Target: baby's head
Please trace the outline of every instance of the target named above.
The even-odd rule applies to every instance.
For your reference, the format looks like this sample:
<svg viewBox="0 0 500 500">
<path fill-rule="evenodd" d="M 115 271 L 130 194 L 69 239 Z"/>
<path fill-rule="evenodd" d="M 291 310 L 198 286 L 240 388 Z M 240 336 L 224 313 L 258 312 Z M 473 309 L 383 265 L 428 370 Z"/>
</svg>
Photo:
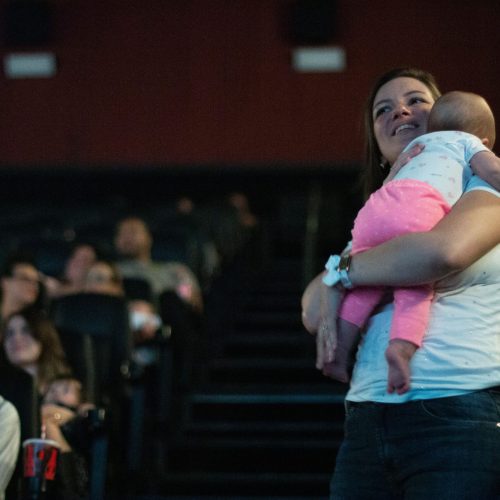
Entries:
<svg viewBox="0 0 500 500">
<path fill-rule="evenodd" d="M 64 376 L 59 376 L 53 379 L 50 383 L 44 397 L 44 403 L 55 404 L 67 407 L 71 409 L 76 410 L 83 400 L 82 384 L 79 380 L 69 375 L 62 375 Z"/>
<path fill-rule="evenodd" d="M 488 104 L 484 98 L 476 94 L 462 91 L 453 91 L 442 95 L 435 103 L 430 113 L 428 125 L 428 132 L 447 130 L 457 130 L 469 133 L 477 136 L 488 148 L 492 149 L 496 138 L 495 128 L 495 122 L 493 114 Z"/>
</svg>

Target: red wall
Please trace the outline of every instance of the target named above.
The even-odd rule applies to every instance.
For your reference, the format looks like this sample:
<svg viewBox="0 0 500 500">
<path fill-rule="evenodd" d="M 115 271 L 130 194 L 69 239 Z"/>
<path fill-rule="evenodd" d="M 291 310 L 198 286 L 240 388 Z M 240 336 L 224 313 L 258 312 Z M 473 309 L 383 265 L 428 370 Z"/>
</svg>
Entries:
<svg viewBox="0 0 500 500">
<path fill-rule="evenodd" d="M 0 81 L 0 164 L 12 166 L 32 165 L 121 166 L 199 164 L 229 164 L 242 165 L 344 163 L 358 162 L 361 158 L 360 113 L 371 82 L 379 73 L 396 65 L 411 64 L 434 71 L 444 90 L 465 89 L 479 92 L 488 99 L 497 115 L 500 110 L 500 77 L 498 51 L 500 44 L 500 11 L 497 0 L 421 0 L 415 3 L 392 0 L 338 0 L 338 33 L 334 43 L 346 48 L 347 68 L 342 74 L 295 74 L 290 65 L 290 46 L 282 32 L 288 0 L 144 0 L 135 2 L 103 0 L 54 0 L 55 22 L 53 43 L 45 47 L 55 52 L 60 62 L 57 77 L 47 80 L 8 80 L 2 75 Z M 2 57 L 8 51 L 2 46 Z"/>
</svg>

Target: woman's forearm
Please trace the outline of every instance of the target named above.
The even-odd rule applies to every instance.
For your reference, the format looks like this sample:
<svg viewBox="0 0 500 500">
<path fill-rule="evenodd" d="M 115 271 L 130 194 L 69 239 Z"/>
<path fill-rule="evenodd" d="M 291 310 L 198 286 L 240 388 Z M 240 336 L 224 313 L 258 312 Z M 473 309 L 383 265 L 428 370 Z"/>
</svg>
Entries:
<svg viewBox="0 0 500 500">
<path fill-rule="evenodd" d="M 408 234 L 394 239 L 366 252 L 353 256 L 349 273 L 350 278 L 354 286 L 369 286 L 373 285 L 404 286 L 418 285 L 436 281 L 449 274 L 466 268 L 500 243 L 500 199 L 485 191 L 468 192 L 459 200 L 450 213 L 429 232 Z"/>
<path fill-rule="evenodd" d="M 321 280 L 322 273 L 314 278 L 309 284 L 305 290 L 301 298 L 302 316 L 302 321 L 304 326 L 309 333 L 314 334 L 316 333 L 319 325 L 320 318 L 321 296 L 321 286 L 324 286 Z"/>
</svg>

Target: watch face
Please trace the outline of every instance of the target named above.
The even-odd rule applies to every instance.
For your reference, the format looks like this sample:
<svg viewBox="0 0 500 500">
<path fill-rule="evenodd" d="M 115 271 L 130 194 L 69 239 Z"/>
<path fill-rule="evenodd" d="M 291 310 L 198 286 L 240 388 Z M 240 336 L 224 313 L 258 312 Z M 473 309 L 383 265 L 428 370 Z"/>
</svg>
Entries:
<svg viewBox="0 0 500 500">
<path fill-rule="evenodd" d="M 341 256 L 338 268 L 339 271 L 344 270 L 347 272 L 349 269 L 350 264 L 351 260 L 351 254 L 345 254 Z"/>
</svg>

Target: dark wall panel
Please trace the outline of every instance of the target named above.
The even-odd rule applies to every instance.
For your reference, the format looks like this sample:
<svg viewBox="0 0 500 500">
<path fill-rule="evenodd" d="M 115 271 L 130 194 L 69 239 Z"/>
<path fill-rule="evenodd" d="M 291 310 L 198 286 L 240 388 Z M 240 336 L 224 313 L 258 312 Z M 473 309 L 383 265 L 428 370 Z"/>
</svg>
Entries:
<svg viewBox="0 0 500 500">
<path fill-rule="evenodd" d="M 139 2 L 84 0 L 52 0 L 52 40 L 42 48 L 55 51 L 59 61 L 58 76 L 49 80 L 10 80 L 0 77 L 0 163 L 4 165 L 133 166 L 145 165 L 237 164 L 349 164 L 359 162 L 363 154 L 360 127 L 361 109 L 370 84 L 379 73 L 395 65 L 412 64 L 434 71 L 445 90 L 463 88 L 481 93 L 489 99 L 495 112 L 500 112 L 500 77 L 497 52 L 500 45 L 500 11 L 495 0 L 423 0 L 417 3 L 402 3 L 395 0 L 337 0 L 335 34 L 332 43 L 346 48 L 347 70 L 337 74 L 296 74 L 290 67 L 291 42 L 283 27 L 291 0 L 151 0 Z M 3 45 L 1 56 L 17 49 Z"/>
</svg>

